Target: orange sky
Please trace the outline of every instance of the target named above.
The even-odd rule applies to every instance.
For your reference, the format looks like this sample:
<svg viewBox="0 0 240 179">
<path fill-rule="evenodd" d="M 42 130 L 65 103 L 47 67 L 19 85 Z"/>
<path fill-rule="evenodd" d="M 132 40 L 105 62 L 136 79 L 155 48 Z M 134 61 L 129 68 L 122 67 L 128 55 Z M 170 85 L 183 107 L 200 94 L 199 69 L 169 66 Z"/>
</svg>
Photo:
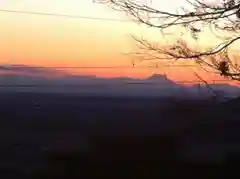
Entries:
<svg viewBox="0 0 240 179">
<path fill-rule="evenodd" d="M 56 66 L 130 66 L 132 57 L 127 56 L 122 54 L 122 52 L 129 52 L 134 50 L 134 42 L 130 37 L 131 34 L 144 35 L 154 40 L 164 41 L 158 31 L 143 27 L 132 22 L 125 22 L 67 18 L 50 16 L 46 16 L 0 12 L 1 29 L 0 38 L 0 63 L 15 64 L 20 64 L 49 67 Z M 4 0 L 0 2 L 0 9 L 6 9 L 28 11 L 86 16 L 102 18 L 127 19 L 123 13 L 115 12 L 106 6 L 92 3 L 92 0 Z M 144 78 L 156 72 L 166 73 L 172 78 L 179 80 L 189 80 L 193 79 L 192 69 L 182 68 L 140 69 L 135 69 L 84 69 L 71 71 L 86 74 L 91 74 L 99 76 L 111 77 L 118 76 L 129 76 L 133 77 Z M 174 0 L 169 0 L 160 3 L 159 6 L 163 6 L 170 11 L 174 9 L 172 6 L 173 2 L 177 5 L 182 4 L 182 0 L 178 0 L 179 4 Z M 211 39 L 211 43 L 215 40 L 207 32 L 199 43 L 202 44 L 208 44 Z M 206 78 L 212 78 L 211 75 Z"/>
</svg>

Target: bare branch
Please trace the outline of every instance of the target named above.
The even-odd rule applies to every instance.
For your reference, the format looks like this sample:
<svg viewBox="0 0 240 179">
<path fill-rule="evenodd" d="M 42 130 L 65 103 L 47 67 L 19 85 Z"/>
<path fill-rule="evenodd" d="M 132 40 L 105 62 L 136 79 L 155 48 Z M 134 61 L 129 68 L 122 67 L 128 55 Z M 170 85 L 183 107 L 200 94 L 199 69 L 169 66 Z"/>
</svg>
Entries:
<svg viewBox="0 0 240 179">
<path fill-rule="evenodd" d="M 199 38 L 203 30 L 208 28 L 215 36 L 222 41 L 218 44 L 210 49 L 198 51 L 197 49 L 190 48 L 187 42 L 180 40 L 170 45 L 157 44 L 142 38 L 133 37 L 137 44 L 140 51 L 134 55 L 147 55 L 143 58 L 148 59 L 169 60 L 169 62 L 173 62 L 177 60 L 193 60 L 205 70 L 210 69 L 211 72 L 215 72 L 225 77 L 235 80 L 240 80 L 240 66 L 232 62 L 232 60 L 229 56 L 228 50 L 234 43 L 240 39 L 239 33 L 240 31 L 240 0 L 222 0 L 221 2 L 213 4 L 209 3 L 205 0 L 185 0 L 186 6 L 178 7 L 175 12 L 164 11 L 163 8 L 155 6 L 152 0 L 152 4 L 147 1 L 129 0 L 96 0 L 96 2 L 107 4 L 116 10 L 122 11 L 129 15 L 136 21 L 156 29 L 159 29 L 162 33 L 171 27 L 183 27 L 188 31 L 196 42 Z M 219 35 L 215 33 L 219 31 Z"/>
<path fill-rule="evenodd" d="M 207 81 L 203 79 L 200 75 L 195 72 L 196 73 L 194 73 L 197 78 L 204 83 L 209 90 L 214 96 L 215 98 L 219 99 L 219 96 L 218 95 L 214 90 L 208 83 Z"/>
</svg>

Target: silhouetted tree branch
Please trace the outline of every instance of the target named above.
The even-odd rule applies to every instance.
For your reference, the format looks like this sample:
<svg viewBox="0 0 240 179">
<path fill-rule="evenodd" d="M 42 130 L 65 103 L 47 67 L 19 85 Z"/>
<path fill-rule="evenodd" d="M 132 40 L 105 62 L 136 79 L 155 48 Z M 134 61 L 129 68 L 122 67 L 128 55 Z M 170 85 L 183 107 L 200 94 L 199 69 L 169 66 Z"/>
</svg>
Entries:
<svg viewBox="0 0 240 179">
<path fill-rule="evenodd" d="M 145 39 L 134 37 L 139 46 L 140 51 L 138 55 L 146 54 L 151 59 L 171 59 L 175 60 L 184 59 L 191 59 L 195 61 L 204 68 L 206 67 L 213 71 L 218 73 L 223 76 L 228 77 L 234 80 L 240 80 L 240 70 L 239 65 L 233 63 L 228 53 L 229 49 L 234 43 L 240 39 L 239 33 L 240 31 L 240 0 L 224 0 L 214 3 L 207 3 L 207 0 L 185 0 L 188 7 L 179 7 L 175 13 L 162 10 L 154 4 L 154 0 L 136 1 L 138 0 L 95 0 L 96 2 L 108 4 L 114 9 L 126 12 L 129 15 L 136 21 L 153 28 L 160 29 L 162 33 L 170 27 L 182 27 L 191 34 L 192 38 L 197 41 L 202 30 L 207 27 L 212 31 L 213 35 L 220 38 L 222 42 L 213 47 L 206 50 L 200 50 L 189 48 L 186 41 L 180 39 L 175 43 L 170 45 L 156 44 Z M 222 35 L 218 35 L 214 32 L 217 31 Z M 225 38 L 224 34 L 229 34 Z"/>
<path fill-rule="evenodd" d="M 203 79 L 200 75 L 195 72 L 196 73 L 194 73 L 197 78 L 204 83 L 211 93 L 212 94 L 213 94 L 214 99 L 219 99 L 219 96 L 215 91 L 208 83 L 207 81 Z"/>
</svg>

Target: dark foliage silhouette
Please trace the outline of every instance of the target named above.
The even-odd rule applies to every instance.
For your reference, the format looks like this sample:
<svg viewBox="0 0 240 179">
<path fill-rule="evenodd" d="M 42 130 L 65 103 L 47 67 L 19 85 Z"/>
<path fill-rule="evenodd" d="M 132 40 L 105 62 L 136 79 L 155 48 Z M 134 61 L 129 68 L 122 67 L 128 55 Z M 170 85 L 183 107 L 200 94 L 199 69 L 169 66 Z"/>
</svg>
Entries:
<svg viewBox="0 0 240 179">
<path fill-rule="evenodd" d="M 231 149 L 223 150 L 220 156 L 216 156 L 213 162 L 207 160 L 188 158 L 188 153 L 198 150 L 191 147 L 209 147 L 209 159 L 214 158 L 215 153 L 218 153 L 218 146 L 226 146 L 230 142 L 237 142 L 239 134 L 239 123 L 237 119 L 239 115 L 239 110 L 233 107 L 240 103 L 237 99 L 232 102 L 218 103 L 209 101 L 173 100 L 160 103 L 161 98 L 101 97 L 91 97 L 65 96 L 57 94 L 15 93 L 6 93 L 1 96 L 0 124 L 1 140 L 0 156 L 2 167 L 1 178 L 97 178 L 101 177 L 110 178 L 154 178 L 165 177 L 180 178 L 178 176 L 200 178 L 222 175 L 227 171 L 224 167 L 229 167 L 237 162 L 237 152 L 227 151 Z M 38 103 L 38 108 L 31 104 L 32 99 Z M 213 153 L 210 149 L 213 144 L 217 146 Z M 132 104 L 137 101 L 138 106 Z"/>
</svg>

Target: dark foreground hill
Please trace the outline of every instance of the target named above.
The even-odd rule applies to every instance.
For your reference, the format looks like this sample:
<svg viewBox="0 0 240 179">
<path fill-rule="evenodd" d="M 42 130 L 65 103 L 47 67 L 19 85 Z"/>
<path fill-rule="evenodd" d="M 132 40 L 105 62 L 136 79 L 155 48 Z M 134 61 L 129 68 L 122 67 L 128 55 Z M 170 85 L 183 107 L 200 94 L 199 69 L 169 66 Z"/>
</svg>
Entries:
<svg viewBox="0 0 240 179">
<path fill-rule="evenodd" d="M 164 178 L 183 176 L 193 178 L 200 178 L 217 175 L 221 176 L 229 169 L 234 170 L 229 166 L 236 163 L 238 154 L 240 150 L 239 127 L 239 106 L 240 100 L 237 99 L 223 103 L 217 103 L 213 101 L 198 101 L 157 98 L 90 97 L 68 96 L 48 94 L 26 93 L 5 93 L 0 95 L 0 140 L 1 144 L 0 151 L 0 172 L 1 178 L 69 178 L 101 178 L 151 178 L 164 176 Z"/>
</svg>

